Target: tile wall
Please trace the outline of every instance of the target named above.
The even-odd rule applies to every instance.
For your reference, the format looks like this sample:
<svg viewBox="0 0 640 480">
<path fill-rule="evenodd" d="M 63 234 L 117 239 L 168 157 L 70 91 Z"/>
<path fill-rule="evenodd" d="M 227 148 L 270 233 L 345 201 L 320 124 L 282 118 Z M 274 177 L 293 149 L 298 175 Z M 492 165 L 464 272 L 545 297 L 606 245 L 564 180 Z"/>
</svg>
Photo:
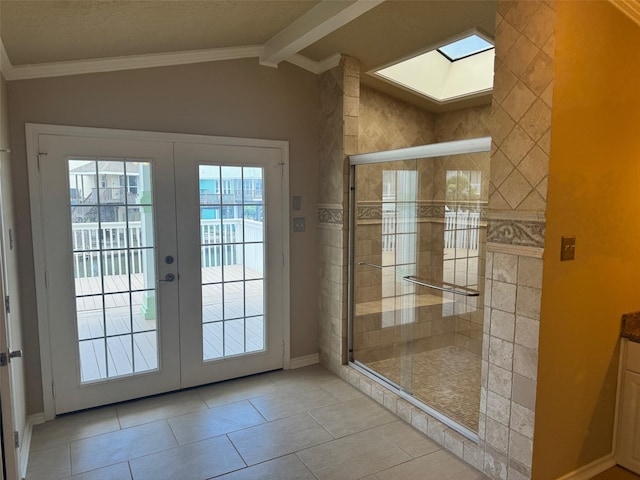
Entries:
<svg viewBox="0 0 640 480">
<path fill-rule="evenodd" d="M 517 480 L 531 478 L 536 389 L 542 272 L 553 84 L 553 63 L 556 17 L 555 2 L 525 1 L 499 1 L 498 6 L 496 40 L 496 61 L 491 123 L 492 147 L 488 225 L 486 299 L 483 363 L 483 383 L 481 393 L 481 416 L 485 415 L 484 444 L 485 450 L 484 471 L 493 478 Z"/>
<path fill-rule="evenodd" d="M 551 1 L 500 1 L 496 18 L 496 50 L 495 81 L 490 120 L 485 120 L 481 107 L 424 119 L 424 125 L 433 127 L 432 141 L 447 141 L 459 134 L 461 138 L 478 137 L 489 125 L 492 139 L 488 221 L 479 442 L 470 441 L 357 371 L 346 366 L 347 302 L 348 154 L 389 148 L 364 137 L 376 134 L 375 126 L 362 115 L 366 103 L 358 100 L 379 94 L 359 85 L 357 60 L 345 57 L 339 67 L 320 76 L 322 138 L 319 219 L 320 251 L 320 354 L 322 363 L 421 431 L 494 479 L 527 480 L 531 477 L 540 306 L 553 79 L 553 60 L 555 29 L 555 3 Z M 382 112 L 374 112 L 380 118 L 385 118 Z"/>
</svg>

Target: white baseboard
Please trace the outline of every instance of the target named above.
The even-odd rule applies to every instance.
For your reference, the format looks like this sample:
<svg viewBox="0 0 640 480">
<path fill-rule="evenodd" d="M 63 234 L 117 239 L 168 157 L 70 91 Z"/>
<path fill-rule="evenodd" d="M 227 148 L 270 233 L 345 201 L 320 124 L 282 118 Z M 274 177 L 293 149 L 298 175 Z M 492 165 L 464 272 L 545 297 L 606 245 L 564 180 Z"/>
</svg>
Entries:
<svg viewBox="0 0 640 480">
<path fill-rule="evenodd" d="M 24 427 L 24 430 L 21 437 L 22 441 L 21 440 L 19 459 L 20 464 L 19 466 L 21 478 L 26 478 L 27 469 L 31 442 L 33 429 L 33 426 L 44 423 L 45 419 L 44 413 L 38 413 L 28 417 Z"/>
<path fill-rule="evenodd" d="M 563 476 L 558 478 L 557 480 L 588 480 L 614 466 L 616 465 L 615 455 L 610 454 L 578 469 Z"/>
<path fill-rule="evenodd" d="M 295 369 L 317 364 L 319 363 L 319 353 L 314 353 L 316 354 L 312 354 L 304 356 L 293 358 L 290 360 L 289 369 Z"/>
</svg>

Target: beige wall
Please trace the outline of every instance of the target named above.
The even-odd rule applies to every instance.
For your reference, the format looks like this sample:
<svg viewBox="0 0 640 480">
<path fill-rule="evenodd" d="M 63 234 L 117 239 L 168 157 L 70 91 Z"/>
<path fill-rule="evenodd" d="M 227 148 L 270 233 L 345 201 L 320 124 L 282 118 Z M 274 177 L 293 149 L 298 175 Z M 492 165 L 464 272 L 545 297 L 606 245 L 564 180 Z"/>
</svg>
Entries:
<svg viewBox="0 0 640 480">
<path fill-rule="evenodd" d="M 539 363 L 533 467 L 535 480 L 554 479 L 609 454 L 612 448 L 621 314 L 640 310 L 640 252 L 637 245 L 640 228 L 640 142 L 637 135 L 640 122 L 640 91 L 636 82 L 640 75 L 640 28 L 608 2 L 558 2 L 557 42 L 554 71 L 554 90 L 547 218 L 540 331 Z M 560 262 L 561 235 L 576 235 L 576 260 Z"/>
<path fill-rule="evenodd" d="M 10 82 L 8 86 L 11 128 L 14 195 L 16 207 L 17 239 L 20 245 L 20 262 L 27 376 L 28 410 L 30 414 L 43 410 L 35 298 L 24 130 L 25 122 L 44 123 L 210 135 L 288 140 L 290 148 L 290 194 L 302 196 L 302 210 L 291 214 L 307 218 L 306 233 L 291 233 L 291 357 L 298 357 L 318 352 L 317 314 L 314 308 L 317 296 L 316 257 L 308 254 L 316 250 L 316 207 L 318 191 L 318 85 L 316 76 L 288 64 L 276 69 L 261 67 L 253 59 L 141 70 Z"/>
</svg>

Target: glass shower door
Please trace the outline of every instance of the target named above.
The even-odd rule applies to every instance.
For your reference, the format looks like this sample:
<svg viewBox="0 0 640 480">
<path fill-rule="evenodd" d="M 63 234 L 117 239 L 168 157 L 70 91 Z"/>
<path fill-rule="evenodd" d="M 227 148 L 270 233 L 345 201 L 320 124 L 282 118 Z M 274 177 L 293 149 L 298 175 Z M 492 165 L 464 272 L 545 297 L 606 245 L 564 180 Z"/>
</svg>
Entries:
<svg viewBox="0 0 640 480">
<path fill-rule="evenodd" d="M 488 194 L 489 153 L 480 152 L 427 158 L 358 164 L 354 167 L 352 281 L 351 361 L 391 384 L 427 409 L 470 432 L 478 432 L 482 340 L 483 302 L 486 223 L 483 218 Z"/>
<path fill-rule="evenodd" d="M 354 324 L 353 344 L 354 358 L 363 365 L 371 365 L 374 371 L 407 393 L 411 393 L 413 388 L 413 346 L 415 315 L 415 285 L 402 279 L 417 274 L 418 258 L 418 196 L 420 189 L 418 183 L 418 173 L 415 160 L 358 166 L 356 173 L 357 226 L 355 230 L 355 241 L 357 246 L 354 315 L 357 320 Z"/>
</svg>

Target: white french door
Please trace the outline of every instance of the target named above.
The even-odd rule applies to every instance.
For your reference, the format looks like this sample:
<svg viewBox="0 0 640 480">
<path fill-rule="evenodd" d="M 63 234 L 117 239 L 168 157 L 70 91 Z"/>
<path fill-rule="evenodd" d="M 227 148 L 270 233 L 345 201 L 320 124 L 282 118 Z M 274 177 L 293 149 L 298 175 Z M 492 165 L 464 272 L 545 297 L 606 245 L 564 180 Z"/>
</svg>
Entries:
<svg viewBox="0 0 640 480">
<path fill-rule="evenodd" d="M 242 376 L 258 372 L 282 368 L 284 348 L 282 331 L 284 274 L 282 226 L 288 223 L 282 214 L 283 198 L 283 170 L 282 153 L 279 149 L 238 146 L 177 143 L 175 147 L 177 208 L 178 252 L 181 273 L 179 291 L 181 324 L 182 382 L 185 387 Z"/>
<path fill-rule="evenodd" d="M 49 349 L 44 348 L 43 365 L 51 365 L 53 415 L 283 367 L 286 269 L 282 258 L 286 241 L 285 190 L 286 145 L 260 145 L 260 141 L 217 142 L 209 137 L 188 137 L 154 134 L 138 139 L 132 131 L 125 135 L 76 128 L 82 135 L 37 134 L 38 169 L 30 169 L 31 188 L 39 188 L 41 202 L 39 215 L 45 285 L 38 289 L 39 320 L 41 336 L 48 337 Z M 38 242 L 34 242 L 34 255 L 37 259 Z"/>
</svg>

